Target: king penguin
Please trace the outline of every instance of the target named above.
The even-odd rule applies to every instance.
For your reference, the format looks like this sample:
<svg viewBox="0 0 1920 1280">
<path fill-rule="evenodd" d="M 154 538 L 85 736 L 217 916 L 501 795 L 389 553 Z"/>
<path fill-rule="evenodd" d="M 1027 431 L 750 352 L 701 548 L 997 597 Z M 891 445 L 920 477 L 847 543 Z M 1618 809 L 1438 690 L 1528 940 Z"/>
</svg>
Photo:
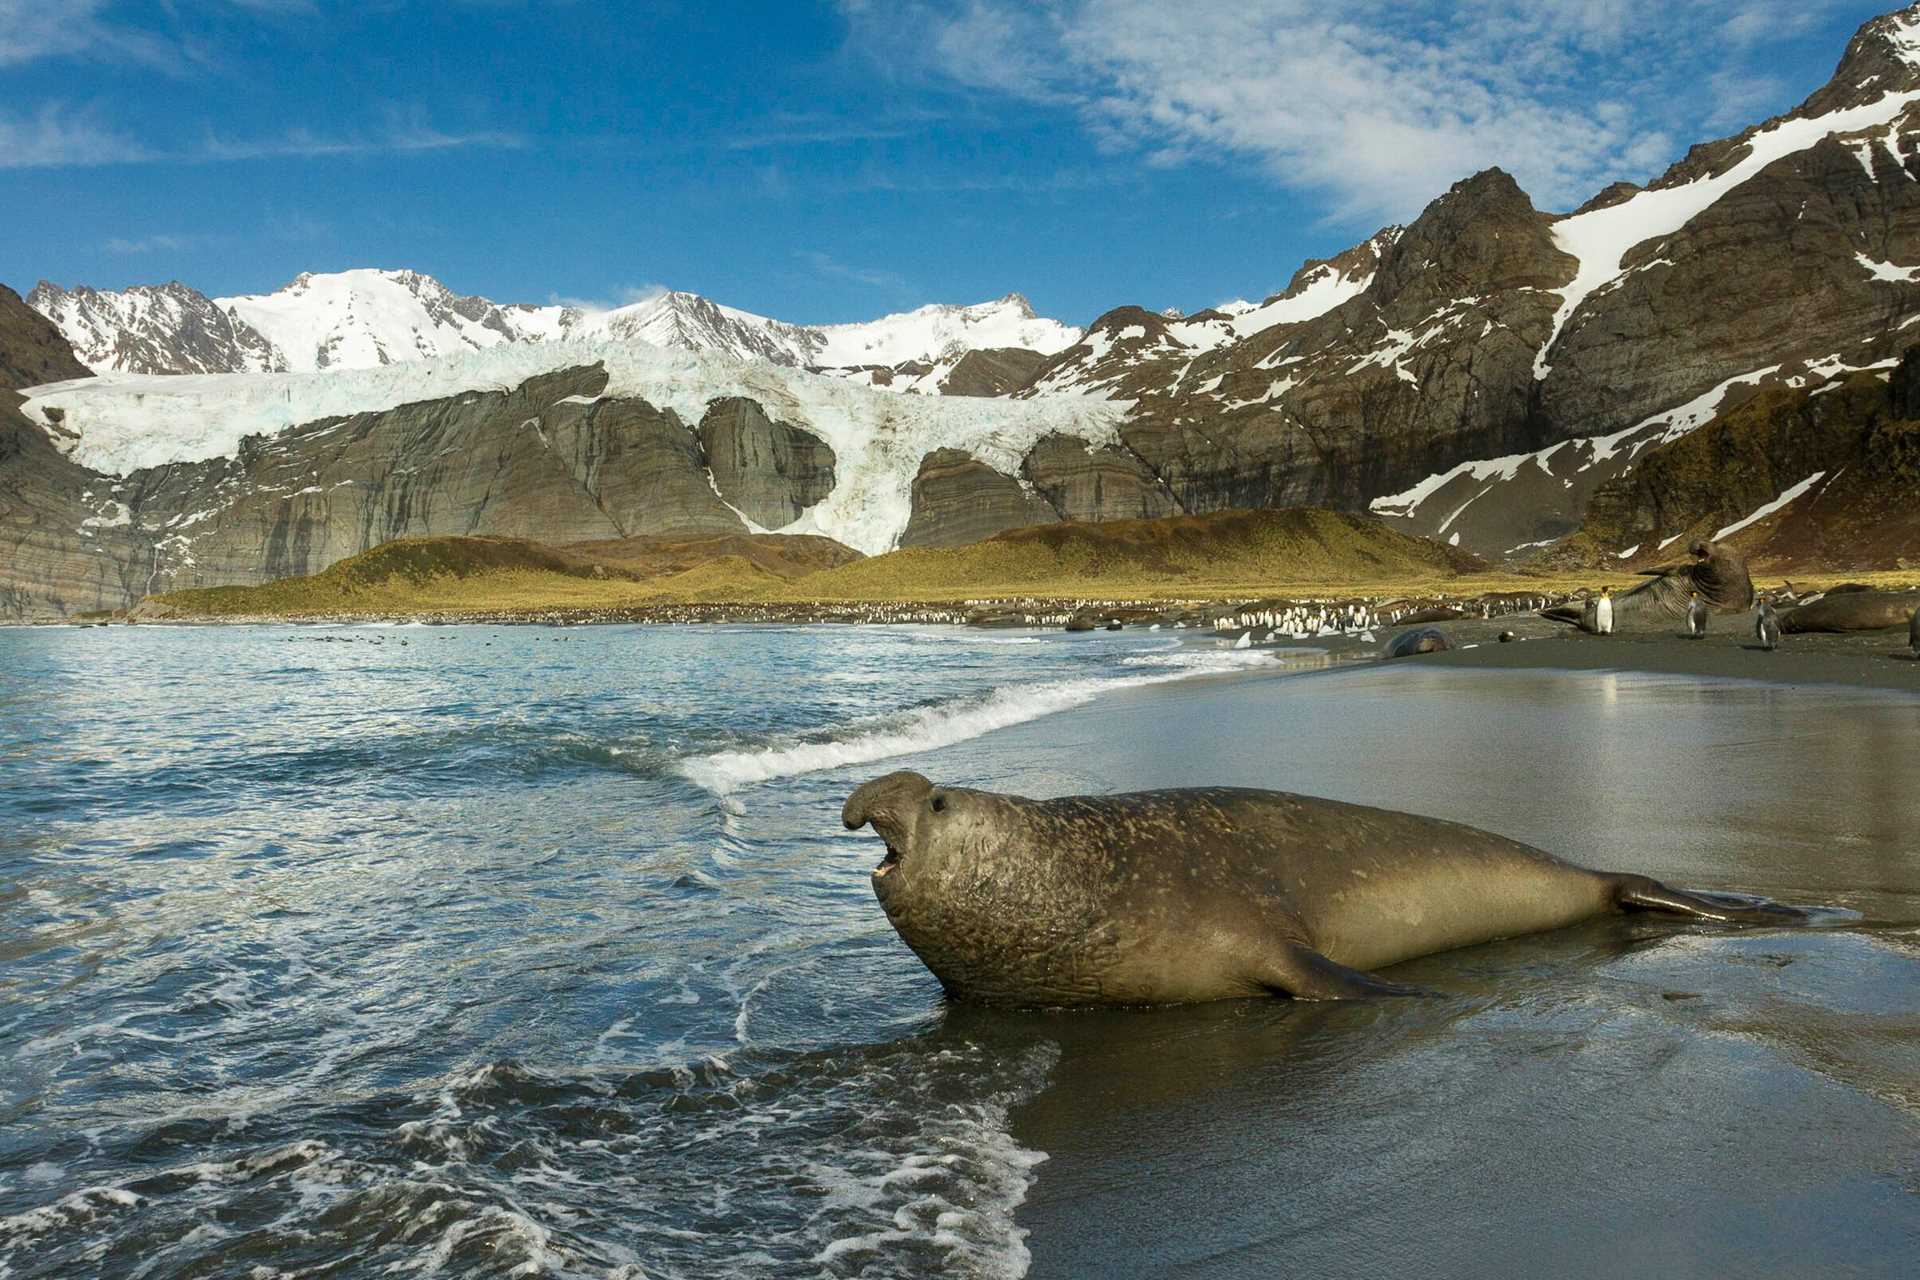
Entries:
<svg viewBox="0 0 1920 1280">
<path fill-rule="evenodd" d="M 1710 609 L 1695 590 L 1691 595 L 1691 602 L 1687 612 L 1688 635 L 1692 638 L 1703 638 L 1707 631 Z"/>
<path fill-rule="evenodd" d="M 1604 587 L 1595 607 L 1595 623 L 1597 634 L 1610 635 L 1614 633 L 1613 610 L 1610 587 Z"/>
<path fill-rule="evenodd" d="M 1756 638 L 1763 649 L 1770 652 L 1777 649 L 1782 634 L 1778 616 L 1769 602 L 1762 598 L 1758 598 L 1755 631 Z"/>
</svg>

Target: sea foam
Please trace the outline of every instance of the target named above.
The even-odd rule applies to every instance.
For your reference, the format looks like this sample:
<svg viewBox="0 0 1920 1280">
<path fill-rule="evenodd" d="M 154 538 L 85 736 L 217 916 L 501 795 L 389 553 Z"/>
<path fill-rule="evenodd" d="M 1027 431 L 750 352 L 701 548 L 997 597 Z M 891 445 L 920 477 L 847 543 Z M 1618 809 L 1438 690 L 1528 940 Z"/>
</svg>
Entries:
<svg viewBox="0 0 1920 1280">
<path fill-rule="evenodd" d="M 982 697 L 953 700 L 911 711 L 857 721 L 832 736 L 715 753 L 684 760 L 678 767 L 684 777 L 721 797 L 740 788 L 778 778 L 853 766 L 942 748 L 1086 704 L 1110 692 L 1251 669 L 1272 662 L 1269 654 L 1216 651 L 1136 657 L 1127 664 L 1158 668 L 1138 674 L 999 687 Z"/>
</svg>

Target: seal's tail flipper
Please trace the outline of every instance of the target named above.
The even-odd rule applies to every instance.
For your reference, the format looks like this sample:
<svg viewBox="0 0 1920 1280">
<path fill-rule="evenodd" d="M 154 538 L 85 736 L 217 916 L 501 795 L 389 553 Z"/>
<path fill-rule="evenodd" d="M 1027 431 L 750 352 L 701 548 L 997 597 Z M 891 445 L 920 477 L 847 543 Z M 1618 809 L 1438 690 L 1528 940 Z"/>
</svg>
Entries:
<svg viewBox="0 0 1920 1280">
<path fill-rule="evenodd" d="M 1296 999 L 1313 1001 L 1389 997 L 1415 997 L 1435 994 L 1424 989 L 1386 982 L 1367 973 L 1338 964 L 1310 948 L 1294 944 L 1275 956 L 1268 973 L 1262 977 L 1261 984 L 1270 990 Z"/>
<path fill-rule="evenodd" d="M 1806 923 L 1813 919 L 1807 911 L 1760 899 L 1723 894 L 1675 889 L 1645 876 L 1623 875 L 1616 878 L 1615 901 L 1624 910 L 1649 910 L 1724 923 L 1787 925 Z"/>
</svg>

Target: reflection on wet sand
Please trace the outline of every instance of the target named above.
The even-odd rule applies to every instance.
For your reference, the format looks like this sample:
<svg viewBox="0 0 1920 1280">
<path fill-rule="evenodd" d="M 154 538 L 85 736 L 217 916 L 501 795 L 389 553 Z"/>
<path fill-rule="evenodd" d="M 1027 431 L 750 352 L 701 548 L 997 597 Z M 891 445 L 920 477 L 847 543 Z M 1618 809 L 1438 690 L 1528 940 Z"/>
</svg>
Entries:
<svg viewBox="0 0 1920 1280">
<path fill-rule="evenodd" d="M 1920 702 L 1901 694 L 1719 682 L 1632 673 L 1479 672 L 1410 668 L 1360 670 L 1111 702 L 1026 731 L 1103 744 L 1100 756 L 1073 760 L 1073 790 L 1220 783 L 1294 790 L 1452 818 L 1511 835 L 1590 866 L 1645 872 L 1690 887 L 1745 887 L 1790 901 L 1852 907 L 1866 918 L 1849 928 L 1729 930 L 1633 916 L 1426 958 L 1386 974 L 1443 993 L 1434 1000 L 1333 1007 L 1257 1002 L 1141 1013 L 993 1016 L 951 1009 L 947 1026 L 1061 1049 L 1047 1087 L 1013 1115 L 1019 1141 L 1050 1154 L 1021 1213 L 1038 1275 L 1906 1275 L 1920 1228 L 1920 846 Z M 1040 795 L 1065 790 L 1026 754 L 991 785 Z"/>
</svg>

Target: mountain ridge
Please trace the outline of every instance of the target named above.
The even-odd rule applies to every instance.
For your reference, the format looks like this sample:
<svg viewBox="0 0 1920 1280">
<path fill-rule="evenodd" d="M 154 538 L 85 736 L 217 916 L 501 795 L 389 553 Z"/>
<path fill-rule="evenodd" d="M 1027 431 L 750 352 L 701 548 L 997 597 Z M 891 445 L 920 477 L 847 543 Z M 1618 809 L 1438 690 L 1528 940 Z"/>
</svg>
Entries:
<svg viewBox="0 0 1920 1280">
<path fill-rule="evenodd" d="M 26 301 L 59 328 L 93 372 L 173 375 L 361 369 L 450 356 L 510 343 L 611 339 L 840 372 L 845 376 L 913 364 L 950 366 L 974 349 L 1024 349 L 1050 355 L 1079 336 L 1077 328 L 1038 316 L 1018 292 L 978 304 L 933 304 L 863 322 L 806 326 L 759 316 L 685 291 L 662 291 L 626 305 L 598 310 L 569 304 L 496 303 L 476 295 L 458 295 L 432 276 L 409 269 L 358 268 L 334 273 L 302 272 L 273 293 L 212 298 L 178 281 L 113 290 L 39 282 Z"/>
</svg>

